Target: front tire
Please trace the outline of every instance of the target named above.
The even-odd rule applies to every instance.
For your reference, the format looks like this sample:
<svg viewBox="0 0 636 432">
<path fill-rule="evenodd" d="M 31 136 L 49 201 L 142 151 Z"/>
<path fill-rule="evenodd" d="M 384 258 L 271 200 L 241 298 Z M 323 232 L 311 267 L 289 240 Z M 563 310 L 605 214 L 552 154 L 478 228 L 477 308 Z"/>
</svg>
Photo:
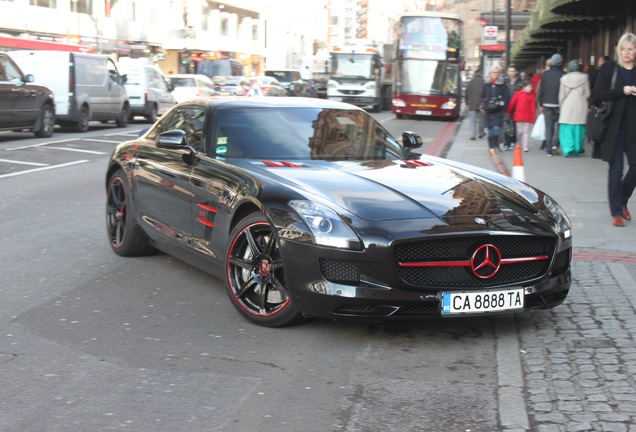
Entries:
<svg viewBox="0 0 636 432">
<path fill-rule="evenodd" d="M 278 327 L 292 324 L 302 320 L 302 316 L 297 312 L 286 285 L 282 259 L 277 239 L 270 224 L 263 214 L 259 212 L 252 214 L 241 220 L 231 233 L 229 245 L 226 254 L 225 266 L 226 270 L 225 283 L 228 295 L 232 303 L 239 313 L 248 320 L 257 325 L 269 327 Z"/>
<path fill-rule="evenodd" d="M 108 182 L 107 191 L 106 220 L 109 242 L 111 247 L 115 253 L 121 256 L 145 256 L 154 254 L 157 250 L 149 244 L 149 239 L 142 229 L 135 221 L 131 209 L 132 203 L 125 175 L 123 171 L 120 169 L 113 173 Z"/>
</svg>

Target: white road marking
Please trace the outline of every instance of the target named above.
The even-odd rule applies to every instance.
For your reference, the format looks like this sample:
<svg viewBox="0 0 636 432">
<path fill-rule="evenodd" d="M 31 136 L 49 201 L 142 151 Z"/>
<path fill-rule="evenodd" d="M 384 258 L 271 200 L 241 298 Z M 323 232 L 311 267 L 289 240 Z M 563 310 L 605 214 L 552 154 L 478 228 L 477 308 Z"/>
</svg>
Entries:
<svg viewBox="0 0 636 432">
<path fill-rule="evenodd" d="M 0 179 L 3 178 L 11 177 L 26 174 L 52 169 L 64 167 L 88 162 L 88 160 L 81 160 L 64 164 L 48 166 L 39 168 L 12 173 L 8 174 L 0 175 Z"/>
<path fill-rule="evenodd" d="M 113 143 L 118 144 L 122 142 L 120 141 L 105 140 L 97 139 L 85 139 L 84 141 L 100 142 L 105 143 Z"/>
<path fill-rule="evenodd" d="M 0 162 L 5 162 L 9 163 L 26 165 L 41 166 L 48 166 L 48 164 L 37 163 L 33 162 L 27 162 L 14 160 L 6 159 L 0 159 Z"/>
<path fill-rule="evenodd" d="M 18 147 L 11 148 L 5 149 L 9 151 L 14 150 L 19 150 L 29 148 L 33 148 L 45 146 L 50 144 L 54 144 L 67 142 L 78 141 L 78 139 L 74 138 L 73 139 L 69 139 L 56 141 L 47 142 L 36 144 Z"/>
<path fill-rule="evenodd" d="M 85 153 L 103 155 L 107 154 L 109 153 L 103 152 L 95 151 L 79 149 L 72 148 L 56 147 L 47 147 L 50 149 L 68 151 L 78 152 Z"/>
</svg>

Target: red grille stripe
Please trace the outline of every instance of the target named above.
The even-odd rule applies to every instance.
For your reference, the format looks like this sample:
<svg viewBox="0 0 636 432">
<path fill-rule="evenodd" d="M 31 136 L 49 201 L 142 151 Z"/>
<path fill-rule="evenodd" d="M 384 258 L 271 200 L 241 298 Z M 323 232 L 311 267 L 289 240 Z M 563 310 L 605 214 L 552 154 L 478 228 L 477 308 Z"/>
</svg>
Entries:
<svg viewBox="0 0 636 432">
<path fill-rule="evenodd" d="M 455 267 L 470 266 L 470 261 L 439 261 L 437 262 L 416 262 L 398 263 L 398 267 Z M 545 255 L 540 256 L 516 258 L 502 259 L 500 265 L 508 264 L 515 264 L 527 262 L 540 261 L 549 259 L 549 256 Z"/>
</svg>

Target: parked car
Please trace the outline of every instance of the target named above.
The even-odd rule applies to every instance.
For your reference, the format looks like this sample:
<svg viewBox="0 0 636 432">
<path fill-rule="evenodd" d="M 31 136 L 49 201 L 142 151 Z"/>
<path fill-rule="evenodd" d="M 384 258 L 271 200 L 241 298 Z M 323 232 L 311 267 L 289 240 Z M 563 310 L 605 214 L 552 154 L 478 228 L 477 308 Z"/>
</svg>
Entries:
<svg viewBox="0 0 636 432">
<path fill-rule="evenodd" d="M 214 96 L 218 94 L 214 88 L 214 84 L 211 79 L 204 75 L 198 74 L 171 74 L 166 77 L 167 80 L 172 87 L 173 88 L 172 93 L 178 103 L 200 97 Z"/>
<path fill-rule="evenodd" d="M 276 78 L 283 86 L 286 90 L 288 96 L 306 96 L 306 85 L 299 71 L 294 69 L 281 69 L 279 70 L 267 70 L 265 73 L 266 76 L 270 76 Z"/>
<path fill-rule="evenodd" d="M 404 131 L 401 144 L 378 122 L 360 107 L 316 98 L 200 98 L 174 107 L 141 137 L 116 146 L 108 165 L 105 181 L 108 242 L 115 253 L 122 256 L 150 255 L 161 249 L 223 279 L 231 303 L 242 316 L 260 326 L 280 326 L 297 322 L 306 316 L 373 321 L 404 318 L 481 316 L 555 307 L 565 300 L 571 284 L 572 235 L 570 221 L 560 206 L 546 194 L 522 182 L 491 171 L 440 158 L 417 155 L 411 151 L 423 144 L 420 136 Z M 131 283 L 144 272 L 127 274 Z"/>
<path fill-rule="evenodd" d="M 144 116 L 148 122 L 153 123 L 157 120 L 157 117 L 161 115 L 177 103 L 175 97 L 171 92 L 171 88 L 167 82 L 162 72 L 158 67 L 148 64 L 146 59 L 130 59 L 126 60 L 120 59 L 118 65 L 121 71 L 126 74 L 127 79 L 125 85 L 130 101 L 130 117 L 131 121 L 135 116 Z"/>
<path fill-rule="evenodd" d="M 5 53 L 0 52 L 0 130 L 30 130 L 38 137 L 49 137 L 54 133 L 55 119 L 55 108 L 53 91 L 46 87 L 32 84 L 35 80 L 34 75 L 30 74 L 25 75 L 16 63 Z"/>
<path fill-rule="evenodd" d="M 251 79 L 251 85 L 254 85 L 254 81 L 258 84 L 264 96 L 274 96 L 279 97 L 286 96 L 286 91 L 284 87 L 275 78 L 267 76 L 259 76 Z"/>
<path fill-rule="evenodd" d="M 218 95 L 225 96 L 242 96 L 246 95 L 250 87 L 250 83 L 249 79 L 243 76 L 216 76 L 212 78 L 215 90 L 217 91 Z"/>
<path fill-rule="evenodd" d="M 104 55 L 59 51 L 35 50 L 37 51 L 12 51 L 8 53 L 25 73 L 36 75 L 34 83 L 47 87 L 54 92 L 56 122 L 62 126 L 70 126 L 79 132 L 86 132 L 89 128 L 89 121 L 94 120 L 103 122 L 114 121 L 118 127 L 127 127 L 130 110 L 129 99 L 124 85 L 125 77 L 120 74 L 115 64 L 108 56 Z"/>
</svg>

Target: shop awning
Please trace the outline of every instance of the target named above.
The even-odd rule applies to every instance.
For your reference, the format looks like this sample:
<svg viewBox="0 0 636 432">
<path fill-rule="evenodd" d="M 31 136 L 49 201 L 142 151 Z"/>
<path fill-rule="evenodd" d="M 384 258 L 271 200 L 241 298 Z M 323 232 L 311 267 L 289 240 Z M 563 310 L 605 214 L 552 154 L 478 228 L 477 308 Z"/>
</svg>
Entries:
<svg viewBox="0 0 636 432">
<path fill-rule="evenodd" d="M 607 17 L 615 15 L 625 14 L 627 7 L 628 0 L 552 0 L 552 12 L 559 14 L 575 16 L 581 15 L 584 10 L 585 14 L 597 17 Z"/>
</svg>

